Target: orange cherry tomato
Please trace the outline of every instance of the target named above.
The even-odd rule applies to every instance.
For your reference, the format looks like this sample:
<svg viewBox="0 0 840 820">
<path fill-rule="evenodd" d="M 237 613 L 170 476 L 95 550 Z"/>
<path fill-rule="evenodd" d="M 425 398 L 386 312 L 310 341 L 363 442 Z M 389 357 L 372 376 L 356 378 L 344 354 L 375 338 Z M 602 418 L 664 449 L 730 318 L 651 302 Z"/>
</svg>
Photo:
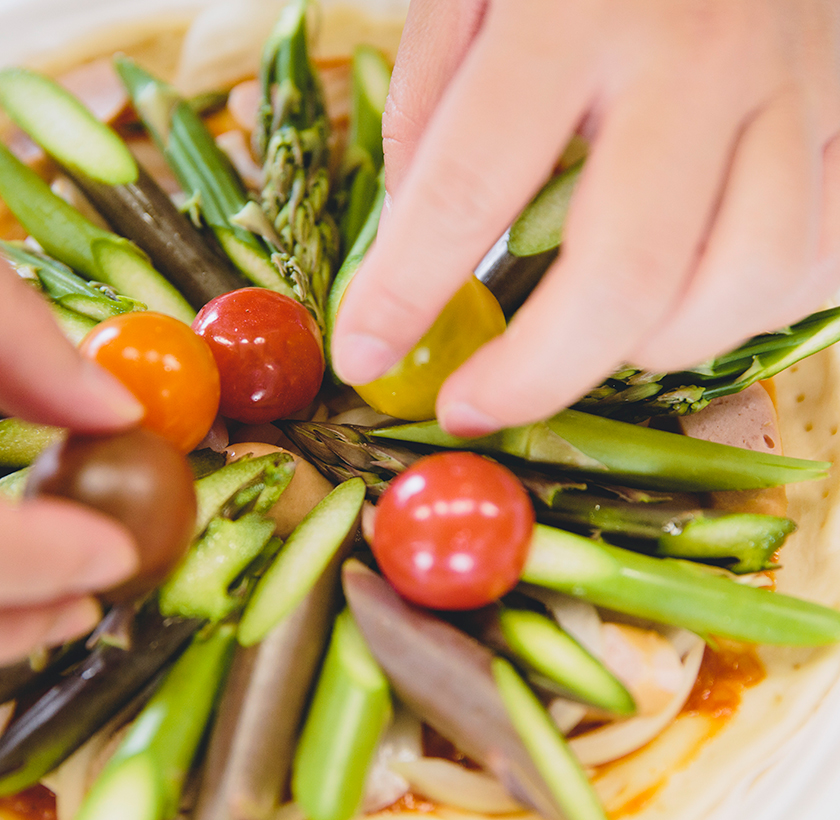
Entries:
<svg viewBox="0 0 840 820">
<path fill-rule="evenodd" d="M 81 342 L 80 351 L 119 379 L 137 398 L 146 409 L 142 425 L 165 438 L 183 453 L 190 452 L 207 434 L 217 415 L 220 397 L 220 378 L 213 356 L 207 344 L 186 324 L 169 316 L 149 311 L 129 312 L 106 320 L 92 329 Z"/>
</svg>

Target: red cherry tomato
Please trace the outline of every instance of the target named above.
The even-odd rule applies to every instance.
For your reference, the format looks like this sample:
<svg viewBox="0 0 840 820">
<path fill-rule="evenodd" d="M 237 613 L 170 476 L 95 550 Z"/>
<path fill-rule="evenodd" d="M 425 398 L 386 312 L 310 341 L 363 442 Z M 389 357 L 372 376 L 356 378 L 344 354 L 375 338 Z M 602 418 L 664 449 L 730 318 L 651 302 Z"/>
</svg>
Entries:
<svg viewBox="0 0 840 820">
<path fill-rule="evenodd" d="M 137 397 L 146 410 L 142 426 L 160 435 L 184 453 L 191 451 L 205 436 L 213 423 L 219 408 L 219 374 L 213 357 L 206 343 L 186 324 L 169 316 L 149 311 L 137 311 L 114 316 L 97 325 L 84 337 L 79 350 L 115 376 Z"/>
<path fill-rule="evenodd" d="M 377 504 L 372 550 L 382 572 L 400 594 L 413 602 L 430 608 L 454 610 L 478 608 L 495 600 L 512 589 L 518 581 L 526 559 L 535 520 L 534 509 L 526 492 L 515 476 L 505 467 L 484 457 L 469 452 L 445 452 L 422 458 L 392 482 Z"/>
<path fill-rule="evenodd" d="M 286 417 L 311 403 L 320 389 L 325 367 L 322 340 L 317 324 L 307 309 L 291 298 L 263 288 L 244 288 L 216 297 L 201 309 L 193 324 L 194 330 L 206 340 L 216 360 L 221 376 L 221 414 L 228 418 L 250 424 L 259 424 Z"/>
</svg>

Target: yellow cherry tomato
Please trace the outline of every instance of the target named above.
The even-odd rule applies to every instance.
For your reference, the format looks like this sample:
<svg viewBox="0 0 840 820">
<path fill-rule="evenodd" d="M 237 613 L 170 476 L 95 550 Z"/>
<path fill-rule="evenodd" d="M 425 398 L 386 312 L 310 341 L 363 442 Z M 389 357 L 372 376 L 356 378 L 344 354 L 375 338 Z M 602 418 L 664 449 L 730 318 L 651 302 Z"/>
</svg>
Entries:
<svg viewBox="0 0 840 820">
<path fill-rule="evenodd" d="M 452 298 L 432 326 L 411 351 L 389 371 L 378 379 L 355 388 L 360 397 L 378 411 L 405 420 L 416 421 L 434 418 L 436 397 L 444 381 L 480 347 L 505 330 L 505 319 L 499 303 L 488 289 L 476 277 L 471 277 Z"/>
</svg>

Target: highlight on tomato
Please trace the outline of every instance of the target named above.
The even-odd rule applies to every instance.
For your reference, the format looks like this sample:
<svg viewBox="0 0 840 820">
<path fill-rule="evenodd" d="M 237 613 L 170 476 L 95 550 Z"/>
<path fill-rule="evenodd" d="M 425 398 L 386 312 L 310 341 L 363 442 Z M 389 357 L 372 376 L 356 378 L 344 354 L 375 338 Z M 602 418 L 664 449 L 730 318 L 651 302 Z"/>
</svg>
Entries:
<svg viewBox="0 0 840 820">
<path fill-rule="evenodd" d="M 82 340 L 79 351 L 115 376 L 132 392 L 145 408 L 142 426 L 162 436 L 183 453 L 190 452 L 206 436 L 218 413 L 220 390 L 219 372 L 212 354 L 205 341 L 186 324 L 170 316 L 150 311 L 136 311 L 115 316 L 96 325 Z"/>
<path fill-rule="evenodd" d="M 286 417 L 308 406 L 315 398 L 320 388 L 325 368 L 322 338 L 316 322 L 307 309 L 294 299 L 264 288 L 250 287 L 236 290 L 213 299 L 200 310 L 192 327 L 207 343 L 217 363 L 221 380 L 220 412 L 224 417 L 249 424 L 260 424 Z"/>
<path fill-rule="evenodd" d="M 452 451 L 422 457 L 392 482 L 377 504 L 372 545 L 372 551 L 383 574 L 403 597 L 421 606 L 444 610 L 472 609 L 487 605 L 511 590 L 520 578 L 527 556 L 535 520 L 534 508 L 524 487 L 506 467 L 485 457 L 469 452 Z"/>
<path fill-rule="evenodd" d="M 473 275 L 456 293 L 447 304 L 432 326 L 410 352 L 384 375 L 369 383 L 355 387 L 356 392 L 372 407 L 382 413 L 406 420 L 416 421 L 434 418 L 437 394 L 446 379 L 484 344 L 503 332 L 506 326 L 504 315 L 499 303 L 488 288 Z"/>
</svg>

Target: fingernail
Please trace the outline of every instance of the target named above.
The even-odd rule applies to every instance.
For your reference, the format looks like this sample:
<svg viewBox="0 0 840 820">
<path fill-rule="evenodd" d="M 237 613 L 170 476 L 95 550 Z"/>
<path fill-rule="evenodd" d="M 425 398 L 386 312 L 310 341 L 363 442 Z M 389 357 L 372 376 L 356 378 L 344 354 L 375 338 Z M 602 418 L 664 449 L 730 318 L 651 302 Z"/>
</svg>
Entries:
<svg viewBox="0 0 840 820">
<path fill-rule="evenodd" d="M 47 629 L 42 639 L 47 645 L 54 646 L 85 635 L 92 631 L 102 617 L 101 609 L 98 603 L 92 598 L 83 598 L 64 607 L 59 611 L 51 625 Z"/>
<path fill-rule="evenodd" d="M 461 437 L 473 437 L 485 435 L 495 432 L 503 426 L 495 419 L 465 402 L 453 402 L 441 408 L 438 412 L 438 420 L 444 430 L 453 435 Z"/>
<path fill-rule="evenodd" d="M 127 423 L 139 422 L 143 417 L 145 412 L 143 406 L 129 390 L 111 374 L 93 362 L 83 361 L 82 377 L 87 388 L 121 420 Z"/>
<path fill-rule="evenodd" d="M 341 339 L 335 362 L 337 373 L 342 380 L 349 384 L 364 384 L 374 380 L 383 374 L 398 361 L 399 357 L 390 346 L 380 338 L 364 334 L 349 334 Z"/>
</svg>

